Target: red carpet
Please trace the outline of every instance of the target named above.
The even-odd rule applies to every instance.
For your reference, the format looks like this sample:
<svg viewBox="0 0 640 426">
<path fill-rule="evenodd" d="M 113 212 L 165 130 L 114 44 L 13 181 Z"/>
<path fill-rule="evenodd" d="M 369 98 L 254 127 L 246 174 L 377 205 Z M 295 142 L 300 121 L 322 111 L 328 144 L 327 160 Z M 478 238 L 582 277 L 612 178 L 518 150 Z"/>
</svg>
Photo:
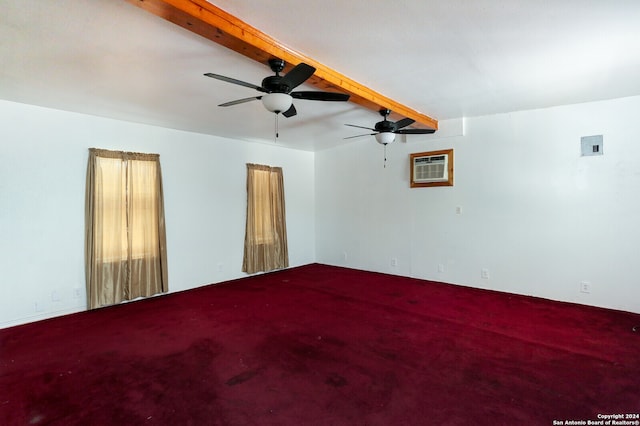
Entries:
<svg viewBox="0 0 640 426">
<path fill-rule="evenodd" d="M 128 304 L 0 330 L 0 425 L 552 425 L 554 420 L 597 420 L 600 415 L 640 413 L 640 334 L 631 330 L 640 323 L 639 315 L 315 264 Z"/>
</svg>

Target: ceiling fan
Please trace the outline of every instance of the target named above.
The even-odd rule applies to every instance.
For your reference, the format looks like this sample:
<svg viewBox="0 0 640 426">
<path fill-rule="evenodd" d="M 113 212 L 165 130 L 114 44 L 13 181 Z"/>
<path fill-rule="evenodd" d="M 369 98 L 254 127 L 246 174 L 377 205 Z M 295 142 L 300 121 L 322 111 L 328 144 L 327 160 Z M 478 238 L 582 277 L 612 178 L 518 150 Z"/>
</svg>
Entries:
<svg viewBox="0 0 640 426">
<path fill-rule="evenodd" d="M 312 76 L 316 69 L 308 64 L 300 63 L 283 76 L 279 75 L 285 67 L 285 61 L 278 58 L 273 58 L 268 61 L 271 70 L 276 74 L 263 79 L 260 86 L 232 78 L 212 73 L 203 74 L 206 76 L 230 83 L 252 88 L 266 94 L 236 100 L 220 104 L 222 108 L 256 100 L 261 100 L 266 109 L 277 114 L 281 113 L 286 117 L 291 117 L 297 114 L 296 108 L 293 104 L 293 98 L 318 101 L 348 101 L 350 95 L 341 93 L 314 91 L 292 91 L 298 86 L 303 83 Z"/>
<path fill-rule="evenodd" d="M 391 111 L 387 109 L 382 109 L 378 112 L 383 116 L 383 120 L 375 124 L 374 128 L 367 127 L 349 124 L 344 124 L 347 126 L 366 129 L 376 133 L 370 133 L 343 138 L 345 139 L 349 139 L 358 137 L 374 135 L 377 142 L 385 146 L 395 140 L 395 134 L 431 134 L 436 131 L 433 129 L 404 129 L 415 122 L 415 120 L 408 118 L 404 118 L 396 122 L 389 121 L 387 118 Z"/>
</svg>

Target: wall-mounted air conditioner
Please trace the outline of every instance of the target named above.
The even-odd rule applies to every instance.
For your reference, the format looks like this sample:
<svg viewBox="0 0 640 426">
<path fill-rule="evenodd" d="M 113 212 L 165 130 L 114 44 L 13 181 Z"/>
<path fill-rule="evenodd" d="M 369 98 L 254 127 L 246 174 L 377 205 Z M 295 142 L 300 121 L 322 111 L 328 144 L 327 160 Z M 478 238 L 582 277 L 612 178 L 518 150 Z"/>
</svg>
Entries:
<svg viewBox="0 0 640 426">
<path fill-rule="evenodd" d="M 447 150 L 411 154 L 411 187 L 436 186 L 453 186 L 453 149 Z"/>
</svg>

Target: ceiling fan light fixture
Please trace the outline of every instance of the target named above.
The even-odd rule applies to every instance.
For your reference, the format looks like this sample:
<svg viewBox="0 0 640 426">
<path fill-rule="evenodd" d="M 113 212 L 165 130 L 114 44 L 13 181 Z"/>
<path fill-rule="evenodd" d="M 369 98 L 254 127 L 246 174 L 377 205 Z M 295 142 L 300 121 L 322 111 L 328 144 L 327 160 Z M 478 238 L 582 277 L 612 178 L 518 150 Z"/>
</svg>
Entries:
<svg viewBox="0 0 640 426">
<path fill-rule="evenodd" d="M 291 107 L 292 103 L 292 98 L 289 94 L 281 93 L 268 93 L 270 94 L 263 95 L 261 100 L 266 109 L 277 114 L 287 111 Z"/>
<path fill-rule="evenodd" d="M 374 135 L 377 142 L 383 145 L 386 145 L 395 141 L 395 134 L 391 132 L 380 132 Z"/>
</svg>

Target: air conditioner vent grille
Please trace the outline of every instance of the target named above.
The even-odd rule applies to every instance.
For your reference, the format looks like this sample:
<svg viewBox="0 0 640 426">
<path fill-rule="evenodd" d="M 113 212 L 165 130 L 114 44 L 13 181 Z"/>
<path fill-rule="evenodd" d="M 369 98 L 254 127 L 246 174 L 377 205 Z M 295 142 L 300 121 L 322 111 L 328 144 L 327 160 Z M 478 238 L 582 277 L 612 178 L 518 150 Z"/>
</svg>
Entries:
<svg viewBox="0 0 640 426">
<path fill-rule="evenodd" d="M 426 182 L 436 182 L 445 181 L 448 179 L 447 172 L 447 155 L 436 155 L 438 156 L 418 157 L 414 159 L 414 181 L 419 183 Z"/>
</svg>

